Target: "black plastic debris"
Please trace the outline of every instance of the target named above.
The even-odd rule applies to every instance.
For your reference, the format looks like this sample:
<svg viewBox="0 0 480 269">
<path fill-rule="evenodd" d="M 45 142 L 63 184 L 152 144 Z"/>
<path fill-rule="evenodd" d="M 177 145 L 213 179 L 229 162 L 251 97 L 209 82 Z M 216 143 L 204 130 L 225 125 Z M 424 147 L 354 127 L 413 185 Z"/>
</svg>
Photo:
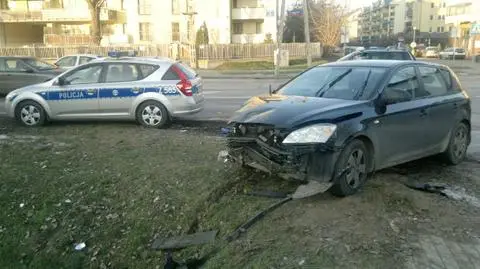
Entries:
<svg viewBox="0 0 480 269">
<path fill-rule="evenodd" d="M 445 192 L 448 186 L 446 184 L 438 183 L 420 183 L 410 182 L 406 182 L 405 185 L 406 186 L 412 189 L 418 190 L 431 193 L 435 193 L 440 194 L 444 196 L 448 196 Z"/>
</svg>

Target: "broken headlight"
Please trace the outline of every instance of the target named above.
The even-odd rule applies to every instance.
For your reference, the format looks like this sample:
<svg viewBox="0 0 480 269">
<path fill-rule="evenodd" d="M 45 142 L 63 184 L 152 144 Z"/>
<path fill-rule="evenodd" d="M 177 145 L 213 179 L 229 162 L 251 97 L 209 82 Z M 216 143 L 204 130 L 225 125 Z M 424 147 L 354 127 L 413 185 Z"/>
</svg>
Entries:
<svg viewBox="0 0 480 269">
<path fill-rule="evenodd" d="M 283 144 L 297 144 L 320 143 L 324 143 L 333 135 L 336 130 L 337 126 L 333 124 L 323 123 L 325 124 L 317 124 L 309 126 L 296 130 L 292 132 L 283 140 Z"/>
</svg>

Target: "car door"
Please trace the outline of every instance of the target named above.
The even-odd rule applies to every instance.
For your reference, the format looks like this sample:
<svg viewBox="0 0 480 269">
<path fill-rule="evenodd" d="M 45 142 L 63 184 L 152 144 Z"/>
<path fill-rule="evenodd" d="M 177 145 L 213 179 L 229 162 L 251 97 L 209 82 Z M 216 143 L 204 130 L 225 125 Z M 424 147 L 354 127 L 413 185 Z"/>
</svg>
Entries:
<svg viewBox="0 0 480 269">
<path fill-rule="evenodd" d="M 59 82 L 63 81 L 63 85 L 57 85 L 62 83 L 54 83 L 48 93 L 48 103 L 54 117 L 63 118 L 84 118 L 97 117 L 99 112 L 98 93 L 99 95 L 100 81 L 101 75 L 103 68 L 103 64 L 99 63 L 79 67 L 72 70 L 60 77 Z"/>
<path fill-rule="evenodd" d="M 428 139 L 425 134 L 428 134 L 428 104 L 422 99 L 416 99 L 415 94 L 421 89 L 415 67 L 413 66 L 403 67 L 395 71 L 390 78 L 380 97 L 383 100 L 397 100 L 389 102 L 384 113 L 380 113 L 374 121 L 376 126 L 373 132 L 378 146 L 377 167 L 382 168 L 394 165 L 415 159 L 422 154 L 424 146 Z"/>
<path fill-rule="evenodd" d="M 61 68 L 66 69 L 70 69 L 76 66 L 77 64 L 77 56 L 67 56 L 58 60 L 58 61 L 54 64 Z"/>
<path fill-rule="evenodd" d="M 449 71 L 440 69 L 432 66 L 419 66 L 420 81 L 423 88 L 425 90 L 426 98 L 430 104 L 429 113 L 430 125 L 428 136 L 430 145 L 429 150 L 432 154 L 438 153 L 445 148 L 449 140 L 449 133 L 455 123 L 456 111 L 458 107 L 457 102 L 463 100 L 462 96 L 457 90 L 456 92 L 452 90 L 452 83 Z"/>
<path fill-rule="evenodd" d="M 106 66 L 105 72 L 103 80 L 104 82 L 99 94 L 99 104 L 101 113 L 105 115 L 124 117 L 124 116 L 128 116 L 133 102 L 138 95 L 141 94 L 141 89 L 138 85 L 138 81 L 142 78 L 137 64 L 133 63 L 108 63 Z"/>
</svg>

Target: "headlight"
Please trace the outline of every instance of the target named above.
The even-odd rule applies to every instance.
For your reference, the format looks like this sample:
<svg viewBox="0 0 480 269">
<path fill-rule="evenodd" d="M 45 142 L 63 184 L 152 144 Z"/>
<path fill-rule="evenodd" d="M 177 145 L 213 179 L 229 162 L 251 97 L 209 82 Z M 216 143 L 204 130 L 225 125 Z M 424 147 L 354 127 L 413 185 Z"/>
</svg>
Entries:
<svg viewBox="0 0 480 269">
<path fill-rule="evenodd" d="M 333 124 L 316 124 L 296 130 L 291 133 L 283 140 L 283 144 L 291 144 L 324 143 L 333 135 L 336 130 L 337 126 Z"/>
</svg>

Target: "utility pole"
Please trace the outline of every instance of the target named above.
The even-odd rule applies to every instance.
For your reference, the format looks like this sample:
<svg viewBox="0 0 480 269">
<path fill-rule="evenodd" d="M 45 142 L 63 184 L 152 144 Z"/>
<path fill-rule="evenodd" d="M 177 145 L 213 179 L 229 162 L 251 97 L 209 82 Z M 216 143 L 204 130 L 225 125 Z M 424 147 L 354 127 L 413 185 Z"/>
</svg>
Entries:
<svg viewBox="0 0 480 269">
<path fill-rule="evenodd" d="M 281 5 L 281 10 L 279 16 L 276 17 L 281 19 L 277 20 L 277 40 L 276 49 L 277 53 L 276 57 L 275 74 L 278 78 L 279 72 L 279 68 L 281 56 L 280 54 L 280 50 L 283 37 L 284 26 L 285 16 L 285 0 L 282 0 Z M 277 15 L 278 13 L 278 0 L 276 0 L 277 2 Z"/>
<path fill-rule="evenodd" d="M 309 0 L 303 0 L 303 4 L 304 22 L 305 38 L 306 46 L 307 66 L 308 67 L 310 67 L 312 63 L 312 59 L 310 49 L 310 35 L 309 20 L 308 1 Z"/>
</svg>

